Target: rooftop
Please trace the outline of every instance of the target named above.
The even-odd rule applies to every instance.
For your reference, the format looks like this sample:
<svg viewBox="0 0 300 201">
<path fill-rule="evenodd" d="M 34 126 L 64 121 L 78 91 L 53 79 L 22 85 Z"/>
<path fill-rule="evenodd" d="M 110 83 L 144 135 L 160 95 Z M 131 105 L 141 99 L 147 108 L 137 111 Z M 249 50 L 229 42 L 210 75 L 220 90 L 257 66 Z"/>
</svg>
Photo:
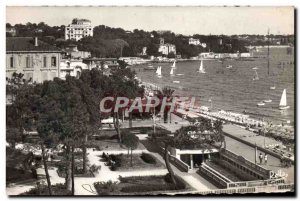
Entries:
<svg viewBox="0 0 300 201">
<path fill-rule="evenodd" d="M 35 46 L 35 39 L 32 37 L 10 37 L 6 38 L 6 52 L 22 51 L 23 52 L 29 51 L 40 52 L 61 52 L 61 49 L 52 45 L 46 43 L 42 41 L 38 40 L 38 44 L 39 45 Z"/>
</svg>

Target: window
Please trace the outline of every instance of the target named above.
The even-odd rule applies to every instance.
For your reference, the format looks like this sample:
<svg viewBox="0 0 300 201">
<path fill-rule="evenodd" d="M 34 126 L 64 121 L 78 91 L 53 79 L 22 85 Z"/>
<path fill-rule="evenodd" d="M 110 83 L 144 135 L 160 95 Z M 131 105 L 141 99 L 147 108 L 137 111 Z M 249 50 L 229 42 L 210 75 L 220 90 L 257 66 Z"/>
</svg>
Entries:
<svg viewBox="0 0 300 201">
<path fill-rule="evenodd" d="M 45 57 L 47 56 L 43 57 L 43 67 L 47 67 L 47 57 Z"/>
<path fill-rule="evenodd" d="M 51 65 L 52 67 L 56 67 L 56 57 L 51 57 Z"/>
<path fill-rule="evenodd" d="M 30 68 L 30 57 L 28 55 L 26 58 L 26 68 Z"/>
<path fill-rule="evenodd" d="M 10 67 L 13 68 L 14 68 L 14 58 L 12 57 L 10 57 Z"/>
</svg>

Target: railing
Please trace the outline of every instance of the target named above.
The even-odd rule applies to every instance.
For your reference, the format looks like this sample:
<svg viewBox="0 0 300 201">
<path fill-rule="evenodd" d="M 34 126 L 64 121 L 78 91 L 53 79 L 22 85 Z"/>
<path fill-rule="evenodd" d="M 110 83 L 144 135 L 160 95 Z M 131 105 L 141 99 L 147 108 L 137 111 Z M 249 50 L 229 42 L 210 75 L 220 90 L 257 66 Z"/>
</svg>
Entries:
<svg viewBox="0 0 300 201">
<path fill-rule="evenodd" d="M 222 154 L 226 156 L 231 160 L 235 159 L 237 163 L 238 161 L 239 163 L 241 166 L 242 164 L 240 164 L 242 162 L 244 165 L 248 166 L 248 167 L 260 172 L 262 174 L 269 178 L 270 176 L 270 170 L 268 170 L 258 165 L 257 165 L 250 161 L 237 155 L 230 151 L 225 149 L 222 149 L 221 154 L 222 156 Z"/>
<path fill-rule="evenodd" d="M 223 188 L 227 188 L 228 184 L 229 183 L 224 180 L 224 179 L 217 175 L 209 169 L 208 170 L 207 166 L 202 166 L 199 168 L 199 172 L 196 173 L 200 174 L 201 173 L 205 175 L 211 179 L 215 182 L 221 187 Z"/>
<path fill-rule="evenodd" d="M 240 193 L 238 194 L 247 193 L 251 193 L 270 192 L 288 192 L 293 190 L 294 188 L 294 184 L 285 184 L 281 185 L 273 186 L 255 187 L 246 187 L 240 188 L 224 189 L 220 189 L 207 191 L 197 192 L 197 194 L 207 195 L 208 194 L 229 194 Z"/>
<path fill-rule="evenodd" d="M 261 180 L 253 181 L 237 182 L 233 182 L 228 184 L 228 188 L 245 187 L 250 187 L 265 186 L 274 184 L 279 185 L 286 183 L 284 179 L 271 179 L 269 180 Z"/>
<path fill-rule="evenodd" d="M 173 163 L 175 166 L 183 171 L 188 172 L 190 168 L 191 167 L 182 161 L 171 155 L 169 155 L 170 157 L 170 161 L 173 162 Z"/>
<path fill-rule="evenodd" d="M 220 173 L 205 163 L 202 163 L 201 167 L 205 167 L 203 168 L 207 169 L 214 174 L 220 178 L 227 183 L 233 182 L 231 180 Z"/>
</svg>

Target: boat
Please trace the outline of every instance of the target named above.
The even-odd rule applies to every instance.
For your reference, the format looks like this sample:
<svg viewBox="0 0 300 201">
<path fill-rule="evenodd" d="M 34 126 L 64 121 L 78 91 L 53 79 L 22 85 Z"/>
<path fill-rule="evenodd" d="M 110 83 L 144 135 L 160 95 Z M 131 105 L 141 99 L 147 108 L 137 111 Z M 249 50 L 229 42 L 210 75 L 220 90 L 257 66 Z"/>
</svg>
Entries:
<svg viewBox="0 0 300 201">
<path fill-rule="evenodd" d="M 289 108 L 290 106 L 287 105 L 286 90 L 287 89 L 284 89 L 282 94 L 279 106 L 280 111 L 281 110 L 285 110 Z"/>
<path fill-rule="evenodd" d="M 174 76 L 174 68 L 171 68 L 170 75 L 173 76 Z"/>
<path fill-rule="evenodd" d="M 158 77 L 162 77 L 161 68 L 161 66 L 159 66 L 156 71 L 156 73 Z"/>
<path fill-rule="evenodd" d="M 154 65 L 149 65 L 145 67 L 144 66 L 144 70 L 154 70 L 156 69 L 152 66 Z"/>
<path fill-rule="evenodd" d="M 255 72 L 253 79 L 254 80 L 259 80 L 258 74 L 256 70 L 254 70 Z"/>
<path fill-rule="evenodd" d="M 173 81 L 173 83 L 180 83 L 180 81 Z"/>
<path fill-rule="evenodd" d="M 257 103 L 257 106 L 264 106 L 266 104 L 264 102 L 261 102 Z"/>
<path fill-rule="evenodd" d="M 262 101 L 265 103 L 271 103 L 273 101 L 271 99 L 267 99 L 267 100 Z"/>
<path fill-rule="evenodd" d="M 176 68 L 176 59 L 171 67 L 172 68 Z"/>
<path fill-rule="evenodd" d="M 226 68 L 228 69 L 232 68 L 232 65 L 227 65 Z"/>
<path fill-rule="evenodd" d="M 198 72 L 201 73 L 206 73 L 203 65 L 203 60 L 201 60 L 199 70 Z"/>
</svg>

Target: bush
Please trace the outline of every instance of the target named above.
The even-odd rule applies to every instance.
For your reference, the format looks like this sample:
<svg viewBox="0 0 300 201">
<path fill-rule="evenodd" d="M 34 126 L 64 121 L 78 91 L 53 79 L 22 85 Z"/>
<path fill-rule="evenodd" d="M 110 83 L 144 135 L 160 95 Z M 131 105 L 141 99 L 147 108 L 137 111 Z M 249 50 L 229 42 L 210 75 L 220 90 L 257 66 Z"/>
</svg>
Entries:
<svg viewBox="0 0 300 201">
<path fill-rule="evenodd" d="M 96 182 L 95 181 L 94 186 L 99 196 L 100 195 L 109 195 L 111 193 L 116 191 L 117 189 L 117 182 L 113 182 L 110 180 L 106 182 Z"/>
<path fill-rule="evenodd" d="M 175 188 L 171 185 L 161 185 L 150 184 L 146 185 L 136 185 L 126 186 L 121 189 L 121 192 L 131 193 L 134 192 L 143 192 L 160 191 L 171 190 L 175 190 Z"/>
<path fill-rule="evenodd" d="M 143 128 L 140 129 L 140 133 L 142 134 L 146 134 L 148 130 L 148 129 L 143 127 Z"/>
<path fill-rule="evenodd" d="M 108 158 L 107 156 L 107 164 L 105 165 L 112 166 L 109 168 L 113 171 L 115 171 L 119 168 L 117 167 L 121 167 L 122 163 L 122 158 L 123 154 L 117 155 L 111 154 L 111 156 L 110 154 Z"/>
<path fill-rule="evenodd" d="M 33 188 L 28 191 L 25 192 L 19 195 L 49 195 L 49 193 L 47 185 L 41 184 L 41 185 L 38 189 L 37 187 Z M 52 185 L 53 196 L 54 195 L 59 195 L 57 196 L 68 195 L 72 195 L 70 191 L 67 190 L 64 184 L 55 184 L 57 185 Z"/>
<path fill-rule="evenodd" d="M 141 156 L 141 158 L 144 162 L 152 164 L 156 164 L 157 163 L 155 158 L 151 154 L 145 153 L 143 152 Z"/>
</svg>

